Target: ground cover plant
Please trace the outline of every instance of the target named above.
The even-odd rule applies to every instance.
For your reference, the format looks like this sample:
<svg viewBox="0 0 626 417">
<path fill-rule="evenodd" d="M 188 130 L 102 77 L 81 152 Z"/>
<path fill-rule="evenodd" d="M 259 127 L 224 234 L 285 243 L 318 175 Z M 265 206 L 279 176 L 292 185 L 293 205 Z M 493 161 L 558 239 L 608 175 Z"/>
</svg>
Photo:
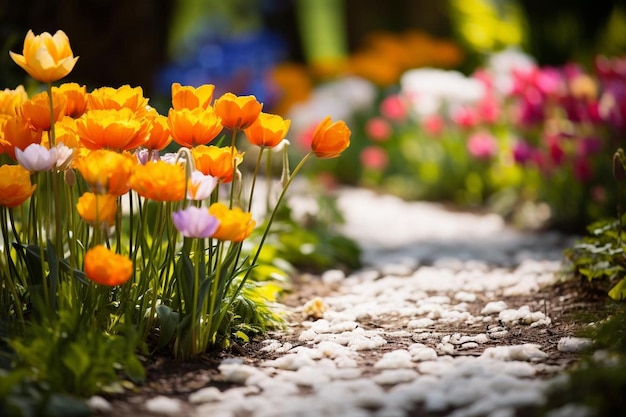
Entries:
<svg viewBox="0 0 626 417">
<path fill-rule="evenodd" d="M 350 130 L 344 121 L 322 118 L 313 136 L 309 153 L 291 170 L 286 157 L 273 204 L 262 219 L 253 219 L 252 204 L 263 161 L 273 152 L 287 152 L 290 120 L 263 111 L 263 105 L 253 96 L 237 96 L 229 92 L 213 99 L 214 85 L 194 87 L 173 83 L 171 107 L 165 116 L 151 107 L 140 86 L 99 87 L 87 93 L 86 87 L 70 82 L 53 85 L 68 75 L 78 61 L 64 32 L 35 34 L 31 30 L 25 37 L 23 53 L 9 52 L 14 61 L 47 89 L 31 95 L 21 86 L 0 92 L 0 217 L 3 249 L 0 258 L 0 328 L 3 362 L 0 371 L 0 409 L 2 415 L 65 415 L 84 412 L 84 405 L 63 400 L 68 395 L 88 396 L 98 392 L 115 390 L 146 377 L 141 358 L 163 351 L 179 359 L 191 358 L 214 349 L 222 349 L 270 328 L 283 326 L 282 314 L 271 305 L 279 288 L 268 273 L 262 281 L 256 269 L 273 224 L 294 178 L 310 158 L 332 159 L 338 157 L 350 144 Z M 237 141 L 244 135 L 249 145 L 258 149 L 253 170 L 246 177 L 239 168 L 245 156 Z"/>
</svg>

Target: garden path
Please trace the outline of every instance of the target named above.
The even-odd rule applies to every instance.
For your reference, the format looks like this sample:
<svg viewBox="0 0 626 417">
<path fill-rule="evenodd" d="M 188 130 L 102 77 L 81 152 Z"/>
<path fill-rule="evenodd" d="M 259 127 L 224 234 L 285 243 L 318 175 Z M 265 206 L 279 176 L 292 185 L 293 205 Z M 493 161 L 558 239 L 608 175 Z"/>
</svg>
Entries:
<svg viewBox="0 0 626 417">
<path fill-rule="evenodd" d="M 575 329 L 583 325 L 570 314 L 579 307 L 571 291 L 559 283 L 563 251 L 574 239 L 554 232 L 524 233 L 510 229 L 497 215 L 452 211 L 433 203 L 411 202 L 361 189 L 342 189 L 337 200 L 347 220 L 343 231 L 362 245 L 364 268 L 347 276 L 339 270 L 328 270 L 319 277 L 304 275 L 296 281 L 297 290 L 283 301 L 291 313 L 289 330 L 270 334 L 267 339 L 244 348 L 240 355 L 226 355 L 218 361 L 179 366 L 165 382 L 166 372 L 150 382 L 135 395 L 91 401 L 101 414 L 236 417 L 340 416 L 369 417 L 438 416 L 468 417 L 473 416 L 506 417 L 518 416 L 545 403 L 547 390 L 563 381 L 563 371 L 573 364 L 590 341 L 574 337 Z M 304 210 L 313 202 L 299 196 L 290 201 L 296 210 Z M 571 407 L 554 411 L 553 417 L 585 411 Z"/>
</svg>

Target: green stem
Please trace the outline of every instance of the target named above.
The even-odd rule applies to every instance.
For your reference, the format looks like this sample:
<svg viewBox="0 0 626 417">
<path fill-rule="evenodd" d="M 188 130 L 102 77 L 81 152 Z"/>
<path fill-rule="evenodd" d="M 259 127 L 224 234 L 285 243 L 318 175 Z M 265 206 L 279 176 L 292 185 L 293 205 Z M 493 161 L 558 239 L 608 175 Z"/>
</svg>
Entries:
<svg viewBox="0 0 626 417">
<path fill-rule="evenodd" d="M 6 275 L 6 280 L 14 301 L 14 308 L 21 326 L 25 325 L 22 312 L 23 308 L 14 283 L 13 279 L 18 276 L 14 265 L 11 258 L 11 249 L 9 239 L 9 232 L 7 228 L 7 210 L 10 210 L 3 206 L 1 210 L 1 216 L 0 221 L 2 222 L 1 227 L 3 238 L 4 252 L 7 259 L 7 263 L 6 265 L 2 262 L 3 275 Z"/>
<path fill-rule="evenodd" d="M 233 208 L 235 189 L 235 180 L 236 176 L 235 173 L 237 168 L 237 164 L 235 158 L 235 149 L 237 134 L 237 129 L 232 129 L 231 145 L 231 149 L 232 171 L 232 175 L 231 186 L 230 197 L 229 208 L 231 209 Z"/>
<path fill-rule="evenodd" d="M 250 267 L 245 274 L 238 286 L 237 289 L 230 298 L 228 304 L 224 310 L 223 308 L 218 324 L 223 318 L 223 317 L 228 310 L 243 287 L 255 265 L 261 252 L 263 246 L 280 205 L 286 194 L 286 192 L 293 180 L 309 158 L 314 155 L 311 151 L 303 157 L 294 170 L 283 188 L 273 209 L 259 244 L 251 263 Z"/>
<path fill-rule="evenodd" d="M 264 149 L 262 146 L 259 151 L 258 157 L 253 176 L 251 187 L 248 204 L 248 207 L 247 211 L 250 212 L 251 210 L 253 200 L 253 196 L 256 182 L 261 162 Z"/>
</svg>

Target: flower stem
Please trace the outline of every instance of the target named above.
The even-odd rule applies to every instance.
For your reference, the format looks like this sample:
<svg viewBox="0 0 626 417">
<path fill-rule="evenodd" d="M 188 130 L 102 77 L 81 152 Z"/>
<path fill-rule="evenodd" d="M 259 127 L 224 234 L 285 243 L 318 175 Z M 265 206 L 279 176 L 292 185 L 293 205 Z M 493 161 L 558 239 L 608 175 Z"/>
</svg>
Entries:
<svg viewBox="0 0 626 417">
<path fill-rule="evenodd" d="M 250 212 L 251 210 L 253 198 L 254 191 L 257 178 L 261 162 L 264 149 L 262 146 L 259 151 L 258 157 L 253 176 L 251 187 L 248 204 L 248 208 L 247 211 Z"/>
</svg>

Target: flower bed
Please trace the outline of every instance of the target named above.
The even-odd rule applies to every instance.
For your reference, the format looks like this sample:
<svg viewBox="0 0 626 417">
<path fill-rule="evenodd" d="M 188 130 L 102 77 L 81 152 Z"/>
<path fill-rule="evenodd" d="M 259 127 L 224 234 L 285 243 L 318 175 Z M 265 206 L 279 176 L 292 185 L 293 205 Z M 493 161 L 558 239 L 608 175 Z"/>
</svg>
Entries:
<svg viewBox="0 0 626 417">
<path fill-rule="evenodd" d="M 63 31 L 34 35 L 31 30 L 25 38 L 23 55 L 11 52 L 12 59 L 38 81 L 47 85 L 47 91 L 29 96 L 22 86 L 0 92 L 0 208 L 3 252 L 0 258 L 1 333 L 7 338 L 13 366 L 0 372 L 7 382 L 0 390 L 0 411 L 14 412 L 23 393 L 18 387 L 21 380 L 34 387 L 85 396 L 116 386 L 122 379 L 141 380 L 145 374 L 137 353 L 168 352 L 176 358 L 188 358 L 226 346 L 269 328 L 283 325 L 282 313 L 271 306 L 279 287 L 273 282 L 255 280 L 262 250 L 290 183 L 310 158 L 335 159 L 349 146 L 351 133 L 345 122 L 325 118 L 315 129 L 310 150 L 291 171 L 285 157 L 279 193 L 258 227 L 251 209 L 263 159 L 274 151 L 287 153 L 290 120 L 262 111 L 263 105 L 253 96 L 236 96 L 228 92 L 213 100 L 214 85 L 190 86 L 172 84 L 172 105 L 166 116 L 152 108 L 140 87 L 99 87 L 88 93 L 85 87 L 74 83 L 52 84 L 70 74 L 77 60 Z M 257 160 L 249 179 L 239 169 L 245 154 L 236 146 L 240 136 L 246 136 L 249 148 L 257 148 Z"/>
</svg>

